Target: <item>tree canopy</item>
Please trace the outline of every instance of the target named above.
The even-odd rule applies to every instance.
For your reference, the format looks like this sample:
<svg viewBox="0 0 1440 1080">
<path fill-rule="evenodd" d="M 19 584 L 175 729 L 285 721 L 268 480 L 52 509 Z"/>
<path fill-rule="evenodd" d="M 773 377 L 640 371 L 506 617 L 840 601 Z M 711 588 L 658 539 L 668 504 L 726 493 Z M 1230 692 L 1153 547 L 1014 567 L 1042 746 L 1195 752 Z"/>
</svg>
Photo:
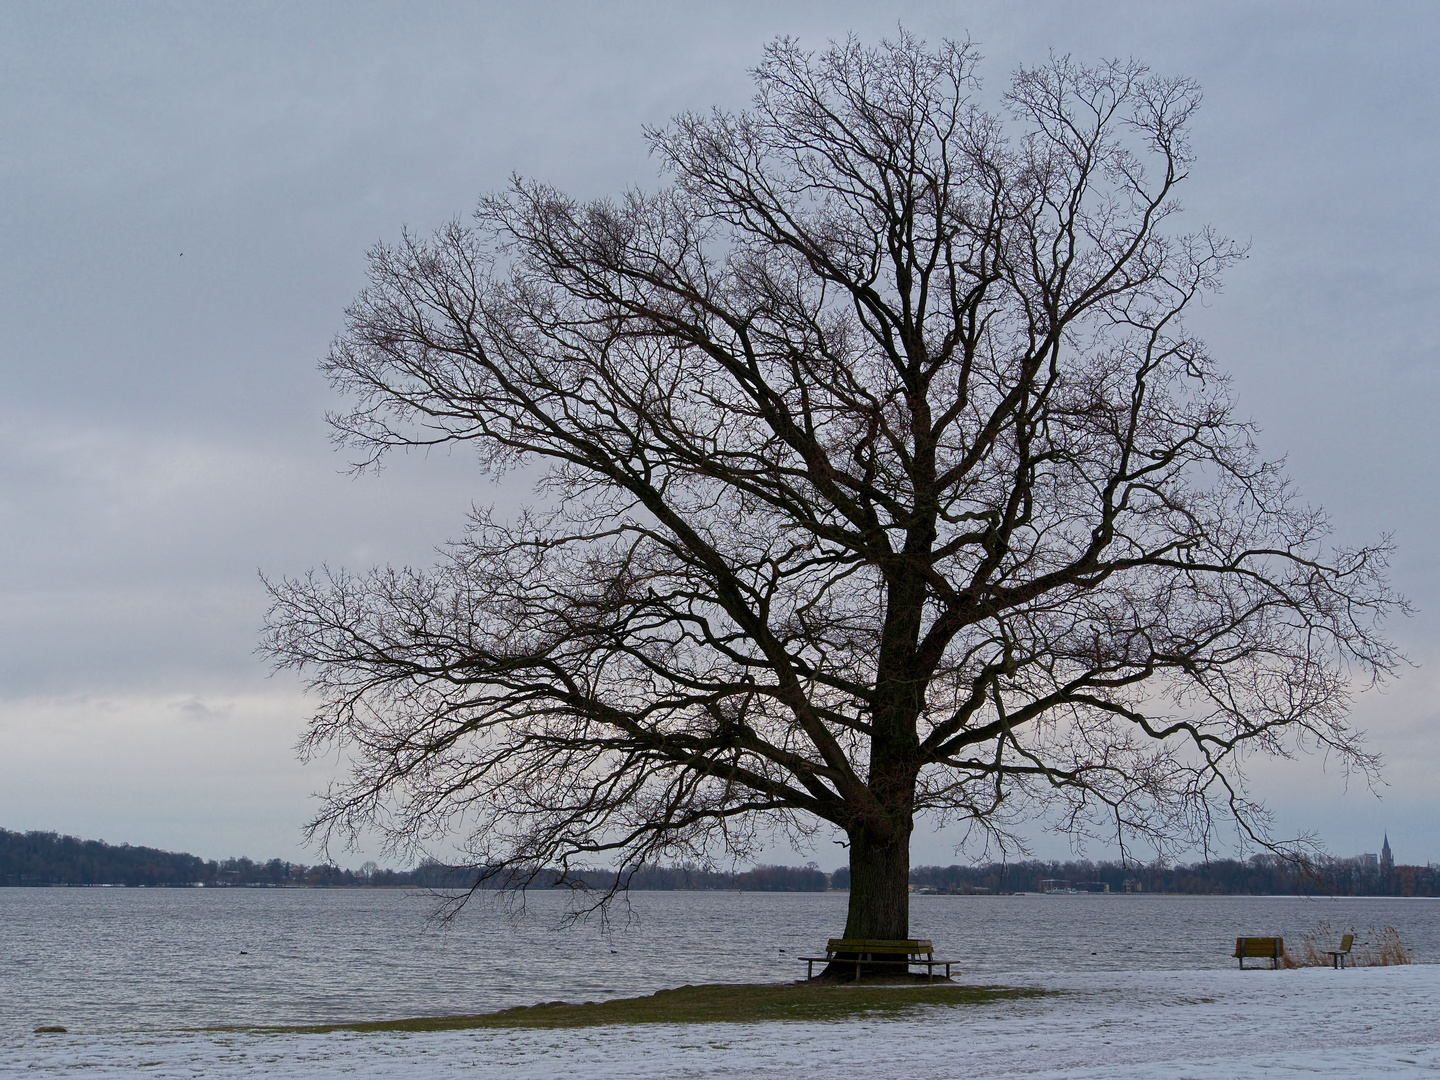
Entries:
<svg viewBox="0 0 1440 1080">
<path fill-rule="evenodd" d="M 1182 317 L 1243 252 L 1208 228 L 1179 231 L 1177 193 L 1193 163 L 1186 126 L 1201 97 L 1195 83 L 1120 61 L 1087 68 L 1062 57 L 1019 71 L 994 107 L 984 104 L 971 46 L 900 38 L 871 48 L 851 39 L 814 54 L 785 39 L 765 50 L 750 109 L 684 115 L 646 135 L 668 179 L 661 189 L 583 203 L 529 179 L 481 201 L 473 219 L 372 251 L 369 277 L 323 367 L 349 404 L 331 423 L 364 468 L 394 449 L 465 443 L 490 475 L 524 467 L 536 478 L 536 505 L 510 516 L 482 507 L 433 568 L 329 571 L 275 583 L 265 645 L 279 666 L 304 671 L 318 703 L 305 746 L 343 749 L 352 765 L 311 825 L 322 836 L 377 829 L 398 847 L 450 832 L 486 867 L 565 867 L 750 853 L 770 829 L 805 838 L 822 822 L 846 833 L 851 853 L 851 935 L 905 938 L 909 839 L 915 817 L 967 824 L 1005 845 L 1035 815 L 1132 844 L 1210 844 L 1223 821 L 1267 843 L 1265 808 L 1246 786 L 1242 758 L 1319 746 L 1347 768 L 1375 769 L 1347 715 L 1352 685 L 1397 665 L 1380 623 L 1399 602 L 1385 580 L 1387 545 L 1331 546 L 1325 515 L 1300 501 L 1233 411 L 1227 381 Z"/>
</svg>

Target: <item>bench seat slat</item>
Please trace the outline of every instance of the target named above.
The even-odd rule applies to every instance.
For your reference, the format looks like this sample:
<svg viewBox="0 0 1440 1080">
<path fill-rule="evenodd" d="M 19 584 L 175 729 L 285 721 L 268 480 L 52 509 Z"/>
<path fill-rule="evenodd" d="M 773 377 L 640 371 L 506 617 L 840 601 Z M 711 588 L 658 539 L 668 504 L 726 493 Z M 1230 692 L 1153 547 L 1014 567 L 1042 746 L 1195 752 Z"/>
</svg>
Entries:
<svg viewBox="0 0 1440 1080">
<path fill-rule="evenodd" d="M 796 956 L 795 960 L 812 960 L 816 963 L 855 963 L 855 959 L 836 959 L 832 956 Z M 922 960 L 909 960 L 914 965 L 925 966 L 928 962 L 939 967 L 943 963 L 960 963 L 960 960 L 932 959 L 927 956 Z M 860 963 L 900 963 L 900 960 L 860 960 Z"/>
<path fill-rule="evenodd" d="M 835 964 L 844 969 L 854 966 L 857 981 L 866 965 L 870 967 L 903 964 L 907 969 L 913 966 L 921 966 L 927 969 L 928 978 L 933 981 L 936 967 L 944 967 L 944 977 L 949 979 L 952 966 L 957 967 L 962 961 L 958 959 L 934 959 L 933 950 L 920 955 L 908 955 L 903 953 L 882 951 L 862 953 L 852 956 L 838 957 L 832 952 L 823 957 L 813 956 L 801 956 L 796 959 L 807 963 L 807 979 L 813 978 L 813 967 L 815 963 Z"/>
</svg>

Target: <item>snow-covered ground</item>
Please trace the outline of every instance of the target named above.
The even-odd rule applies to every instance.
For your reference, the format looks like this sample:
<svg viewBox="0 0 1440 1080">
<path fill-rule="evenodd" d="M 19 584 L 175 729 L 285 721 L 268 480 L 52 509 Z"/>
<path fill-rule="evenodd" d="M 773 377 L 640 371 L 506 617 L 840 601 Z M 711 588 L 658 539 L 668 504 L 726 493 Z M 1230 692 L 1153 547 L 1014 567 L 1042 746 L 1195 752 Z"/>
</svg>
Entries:
<svg viewBox="0 0 1440 1080">
<path fill-rule="evenodd" d="M 32 1035 L 0 1042 L 0 1075 L 38 1077 L 48 1075 L 195 1077 L 275 1076 L 547 1078 L 564 1075 L 631 1080 L 678 1077 L 874 1077 L 878 1078 L 1029 1077 L 1169 1077 L 1201 1080 L 1288 1076 L 1412 1076 L 1440 1072 L 1440 964 L 1396 968 L 1035 974 L 986 981 L 1064 991 L 1048 997 L 968 1008 L 932 1008 L 903 1019 L 810 1023 L 647 1025 L 589 1029 L 448 1032 L 401 1035 L 286 1035 L 165 1033 Z"/>
</svg>

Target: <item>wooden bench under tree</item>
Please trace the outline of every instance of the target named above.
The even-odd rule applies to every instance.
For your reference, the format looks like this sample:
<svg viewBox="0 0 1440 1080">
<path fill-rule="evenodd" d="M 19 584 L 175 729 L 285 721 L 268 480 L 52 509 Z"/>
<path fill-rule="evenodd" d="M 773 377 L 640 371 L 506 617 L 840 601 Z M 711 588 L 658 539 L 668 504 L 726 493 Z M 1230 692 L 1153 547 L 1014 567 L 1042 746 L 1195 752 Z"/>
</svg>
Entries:
<svg viewBox="0 0 1440 1080">
<path fill-rule="evenodd" d="M 1244 959 L 1249 958 L 1272 959 L 1272 968 L 1278 969 L 1279 962 L 1283 955 L 1283 937 L 1237 937 L 1235 951 L 1232 955 L 1239 960 L 1240 969 L 1244 969 Z"/>
<path fill-rule="evenodd" d="M 798 957 L 807 963 L 807 979 L 814 977 L 813 968 L 814 963 L 854 965 L 856 980 L 860 978 L 864 968 L 886 967 L 895 968 L 903 965 L 907 974 L 911 966 L 924 966 L 930 979 L 934 979 L 934 968 L 943 965 L 946 979 L 950 977 L 952 964 L 959 964 L 958 960 L 935 959 L 933 944 L 930 940 L 916 939 L 885 940 L 879 939 L 840 939 L 828 940 L 825 957 Z"/>
</svg>

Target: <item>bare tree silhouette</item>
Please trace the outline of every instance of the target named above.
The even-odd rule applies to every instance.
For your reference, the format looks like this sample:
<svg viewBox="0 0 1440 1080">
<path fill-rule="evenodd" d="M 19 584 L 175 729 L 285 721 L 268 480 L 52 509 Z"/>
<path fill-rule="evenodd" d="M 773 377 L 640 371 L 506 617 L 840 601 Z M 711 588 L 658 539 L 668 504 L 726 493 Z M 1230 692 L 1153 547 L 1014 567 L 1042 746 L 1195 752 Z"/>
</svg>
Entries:
<svg viewBox="0 0 1440 1080">
<path fill-rule="evenodd" d="M 1062 58 L 1018 73 L 996 111 L 980 107 L 972 47 L 950 41 L 933 50 L 906 35 L 872 49 L 852 40 L 814 55 L 783 39 L 766 49 L 749 111 L 682 116 L 648 136 L 671 181 L 662 191 L 585 204 L 527 180 L 481 202 L 475 220 L 372 252 L 370 277 L 324 367 L 352 407 L 331 421 L 365 468 L 393 449 L 466 442 L 491 474 L 525 464 L 539 473 L 537 507 L 506 521 L 483 509 L 434 568 L 318 573 L 274 584 L 265 647 L 280 667 L 303 670 L 319 703 L 305 747 L 348 752 L 354 771 L 332 789 L 311 829 L 324 838 L 377 828 L 398 848 L 443 833 L 462 836 L 475 863 L 522 883 L 532 869 L 642 861 L 752 852 L 766 828 L 806 837 L 823 821 L 848 836 L 851 872 L 848 936 L 907 938 L 909 846 L 915 815 L 968 823 L 1004 845 L 1041 810 L 1071 829 L 1156 844 L 1208 842 L 1224 821 L 1269 844 L 1267 812 L 1246 787 L 1241 756 L 1318 748 L 1367 774 L 1377 766 L 1346 719 L 1352 683 L 1387 675 L 1399 661 L 1380 624 L 1401 602 L 1386 583 L 1388 545 L 1329 547 L 1325 516 L 1299 502 L 1233 414 L 1226 381 L 1181 318 L 1240 251 L 1210 231 L 1173 232 L 1198 87 L 1127 62 L 1084 67 Z"/>
</svg>

